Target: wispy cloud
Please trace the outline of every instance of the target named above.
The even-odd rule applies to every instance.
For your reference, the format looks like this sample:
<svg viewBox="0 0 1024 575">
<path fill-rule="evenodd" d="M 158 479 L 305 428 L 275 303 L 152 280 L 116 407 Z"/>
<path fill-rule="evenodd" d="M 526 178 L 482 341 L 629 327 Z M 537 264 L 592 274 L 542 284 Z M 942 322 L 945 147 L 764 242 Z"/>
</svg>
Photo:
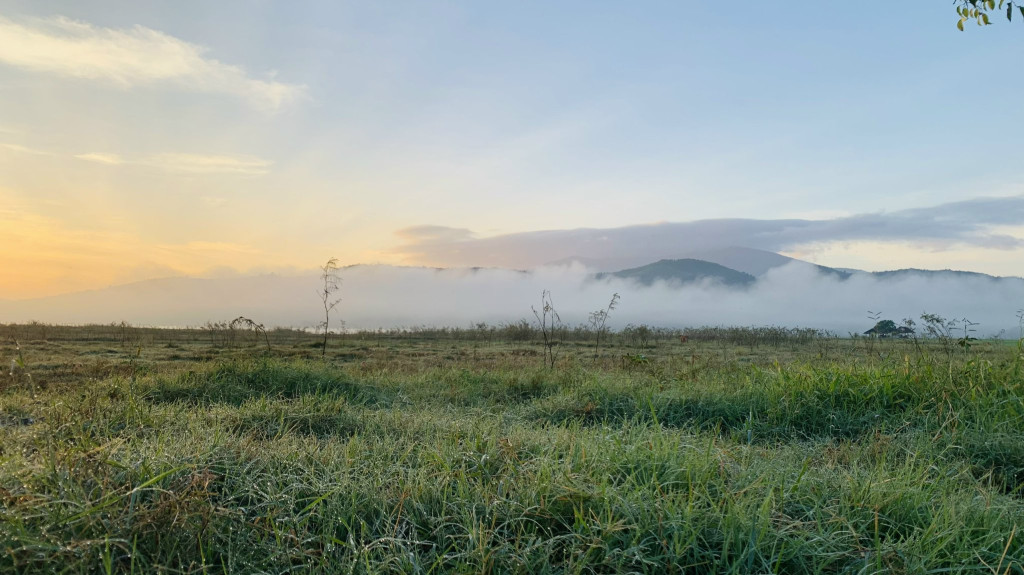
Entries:
<svg viewBox="0 0 1024 575">
<path fill-rule="evenodd" d="M 26 69 L 64 76 L 104 81 L 126 88 L 144 85 L 170 85 L 183 90 L 227 94 L 245 99 L 256 108 L 276 110 L 300 97 L 304 92 L 304 86 L 251 77 L 243 68 L 207 57 L 206 48 L 143 26 L 121 29 L 103 28 L 61 17 L 18 22 L 0 17 L 0 62 Z"/>
<path fill-rule="evenodd" d="M 81 154 L 74 156 L 76 158 L 88 161 L 111 165 L 116 165 L 123 164 L 124 160 L 117 154 L 96 153 L 88 153 L 86 154 Z"/>
<path fill-rule="evenodd" d="M 248 254 L 257 255 L 261 253 L 260 250 L 249 245 L 229 242 L 191 241 L 184 244 L 162 244 L 157 246 L 158 249 L 172 251 L 179 251 L 183 250 L 194 253 L 207 254 L 225 254 L 229 255 Z"/>
<path fill-rule="evenodd" d="M 417 242 L 434 241 L 459 241 L 474 238 L 473 232 L 467 229 L 433 225 L 420 225 L 405 228 L 395 231 L 396 234 L 404 239 Z"/>
<path fill-rule="evenodd" d="M 212 208 L 218 208 L 226 205 L 228 200 L 225 198 L 219 197 L 205 196 L 201 198 L 204 204 Z"/>
<path fill-rule="evenodd" d="M 6 143 L 0 142 L 0 148 L 20 153 L 35 155 L 53 155 L 49 152 L 17 144 Z"/>
<path fill-rule="evenodd" d="M 608 229 L 549 230 L 476 238 L 468 230 L 452 229 L 447 232 L 436 226 L 420 226 L 411 230 L 426 230 L 430 233 L 412 233 L 407 229 L 397 232 L 407 243 L 394 251 L 412 261 L 440 265 L 493 265 L 531 267 L 571 257 L 624 260 L 635 259 L 637 263 L 647 263 L 653 259 L 683 257 L 691 253 L 731 246 L 744 246 L 776 251 L 817 243 L 841 241 L 904 241 L 925 244 L 931 249 L 946 249 L 959 245 L 996 249 L 1016 249 L 1024 246 L 1024 239 L 1003 232 L 1001 227 L 1024 224 L 1024 195 L 998 198 L 979 198 L 929 207 L 816 220 L 808 219 L 765 220 L 743 219 L 718 219 L 630 226 Z"/>
<path fill-rule="evenodd" d="M 252 175 L 262 175 L 268 173 L 273 162 L 252 156 L 235 156 L 169 153 L 152 156 L 138 163 L 172 171 L 198 174 L 213 173 L 230 173 Z"/>
<path fill-rule="evenodd" d="M 105 153 L 86 153 L 77 155 L 75 158 L 107 165 L 135 165 L 151 167 L 170 171 L 191 174 L 216 174 L 263 175 L 269 173 L 269 168 L 274 162 L 252 156 L 206 155 L 201 154 L 171 153 L 158 154 L 138 159 L 125 158 L 117 154 Z"/>
</svg>

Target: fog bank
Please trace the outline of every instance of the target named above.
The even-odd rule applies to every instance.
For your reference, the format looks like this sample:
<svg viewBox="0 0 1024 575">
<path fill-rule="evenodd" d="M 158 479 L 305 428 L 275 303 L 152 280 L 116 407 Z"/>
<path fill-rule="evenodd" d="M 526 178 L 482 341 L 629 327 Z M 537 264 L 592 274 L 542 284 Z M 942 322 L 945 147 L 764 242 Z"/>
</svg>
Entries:
<svg viewBox="0 0 1024 575">
<path fill-rule="evenodd" d="M 588 313 L 605 307 L 614 292 L 622 297 L 608 324 L 618 329 L 630 323 L 669 327 L 708 325 L 773 325 L 830 329 L 843 335 L 868 329 L 875 323 L 866 317 L 869 310 L 882 312 L 882 317 L 896 321 L 930 312 L 952 319 L 967 318 L 978 324 L 976 335 L 984 337 L 1004 331 L 1014 338 L 1018 333 L 1017 310 L 1024 307 L 1024 280 L 1011 278 L 902 276 L 883 280 L 864 273 L 844 280 L 818 273 L 814 268 L 796 262 L 768 271 L 749 289 L 732 289 L 708 282 L 681 285 L 658 282 L 648 288 L 619 278 L 593 279 L 592 271 L 578 265 L 542 267 L 529 272 L 489 269 L 444 270 L 385 266 L 355 266 L 342 269 L 341 301 L 332 317 L 343 320 L 349 330 L 422 326 L 467 326 L 480 322 L 495 324 L 533 318 L 531 306 L 539 307 L 541 291 L 548 290 L 563 321 L 572 325 L 586 322 Z M 107 323 L 125 321 L 136 325 L 201 326 L 207 322 L 228 320 L 243 315 L 269 326 L 309 327 L 322 321 L 322 307 L 316 293 L 321 280 L 314 274 L 289 276 L 271 275 L 215 279 L 171 278 L 42 299 L 0 303 L 0 324 L 35 320 L 51 323 Z"/>
</svg>

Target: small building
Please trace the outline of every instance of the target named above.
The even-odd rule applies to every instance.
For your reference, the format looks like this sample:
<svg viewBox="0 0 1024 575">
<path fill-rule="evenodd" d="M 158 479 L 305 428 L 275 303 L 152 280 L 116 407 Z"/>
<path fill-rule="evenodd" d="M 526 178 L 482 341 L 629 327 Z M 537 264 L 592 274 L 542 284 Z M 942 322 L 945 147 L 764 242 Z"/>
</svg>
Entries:
<svg viewBox="0 0 1024 575">
<path fill-rule="evenodd" d="M 914 336 L 915 332 L 913 329 L 907 326 L 900 326 L 893 329 L 880 329 L 876 324 L 876 326 L 864 332 L 864 335 L 882 338 L 894 337 L 903 339 Z"/>
</svg>

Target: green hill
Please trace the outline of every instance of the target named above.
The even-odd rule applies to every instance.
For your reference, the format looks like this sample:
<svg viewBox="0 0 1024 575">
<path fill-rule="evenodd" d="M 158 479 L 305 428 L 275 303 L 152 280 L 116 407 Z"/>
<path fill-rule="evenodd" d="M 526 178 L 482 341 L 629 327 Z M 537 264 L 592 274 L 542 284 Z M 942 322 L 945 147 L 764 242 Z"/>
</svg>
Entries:
<svg viewBox="0 0 1024 575">
<path fill-rule="evenodd" d="M 755 276 L 710 262 L 696 259 L 680 259 L 672 260 L 664 259 L 657 262 L 634 268 L 626 269 L 611 273 L 601 273 L 596 275 L 598 279 L 613 277 L 635 280 L 644 285 L 650 285 L 657 281 L 688 283 L 705 280 L 712 280 L 728 286 L 745 287 L 752 284 L 756 281 Z"/>
</svg>

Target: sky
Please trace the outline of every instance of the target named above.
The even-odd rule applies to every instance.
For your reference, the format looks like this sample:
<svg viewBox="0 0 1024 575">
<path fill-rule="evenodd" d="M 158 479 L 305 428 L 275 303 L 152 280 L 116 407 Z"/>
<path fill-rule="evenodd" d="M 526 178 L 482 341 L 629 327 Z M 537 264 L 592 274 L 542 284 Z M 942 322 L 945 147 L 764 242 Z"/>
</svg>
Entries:
<svg viewBox="0 0 1024 575">
<path fill-rule="evenodd" d="M 472 266 L 537 266 L 587 250 L 581 238 L 600 238 L 615 251 L 685 252 L 708 243 L 769 249 L 825 265 L 863 269 L 950 268 L 1017 276 L 1024 270 L 1023 76 L 1014 72 L 1024 53 L 1024 26 L 1014 21 L 956 31 L 953 5 L 922 0 L 886 4 L 885 9 L 853 3 L 778 4 L 551 2 L 340 2 L 202 1 L 152 2 L 0 0 L 0 270 L 0 299 L 33 298 L 167 276 L 215 276 L 309 270 L 334 255 L 343 263 Z"/>
</svg>

